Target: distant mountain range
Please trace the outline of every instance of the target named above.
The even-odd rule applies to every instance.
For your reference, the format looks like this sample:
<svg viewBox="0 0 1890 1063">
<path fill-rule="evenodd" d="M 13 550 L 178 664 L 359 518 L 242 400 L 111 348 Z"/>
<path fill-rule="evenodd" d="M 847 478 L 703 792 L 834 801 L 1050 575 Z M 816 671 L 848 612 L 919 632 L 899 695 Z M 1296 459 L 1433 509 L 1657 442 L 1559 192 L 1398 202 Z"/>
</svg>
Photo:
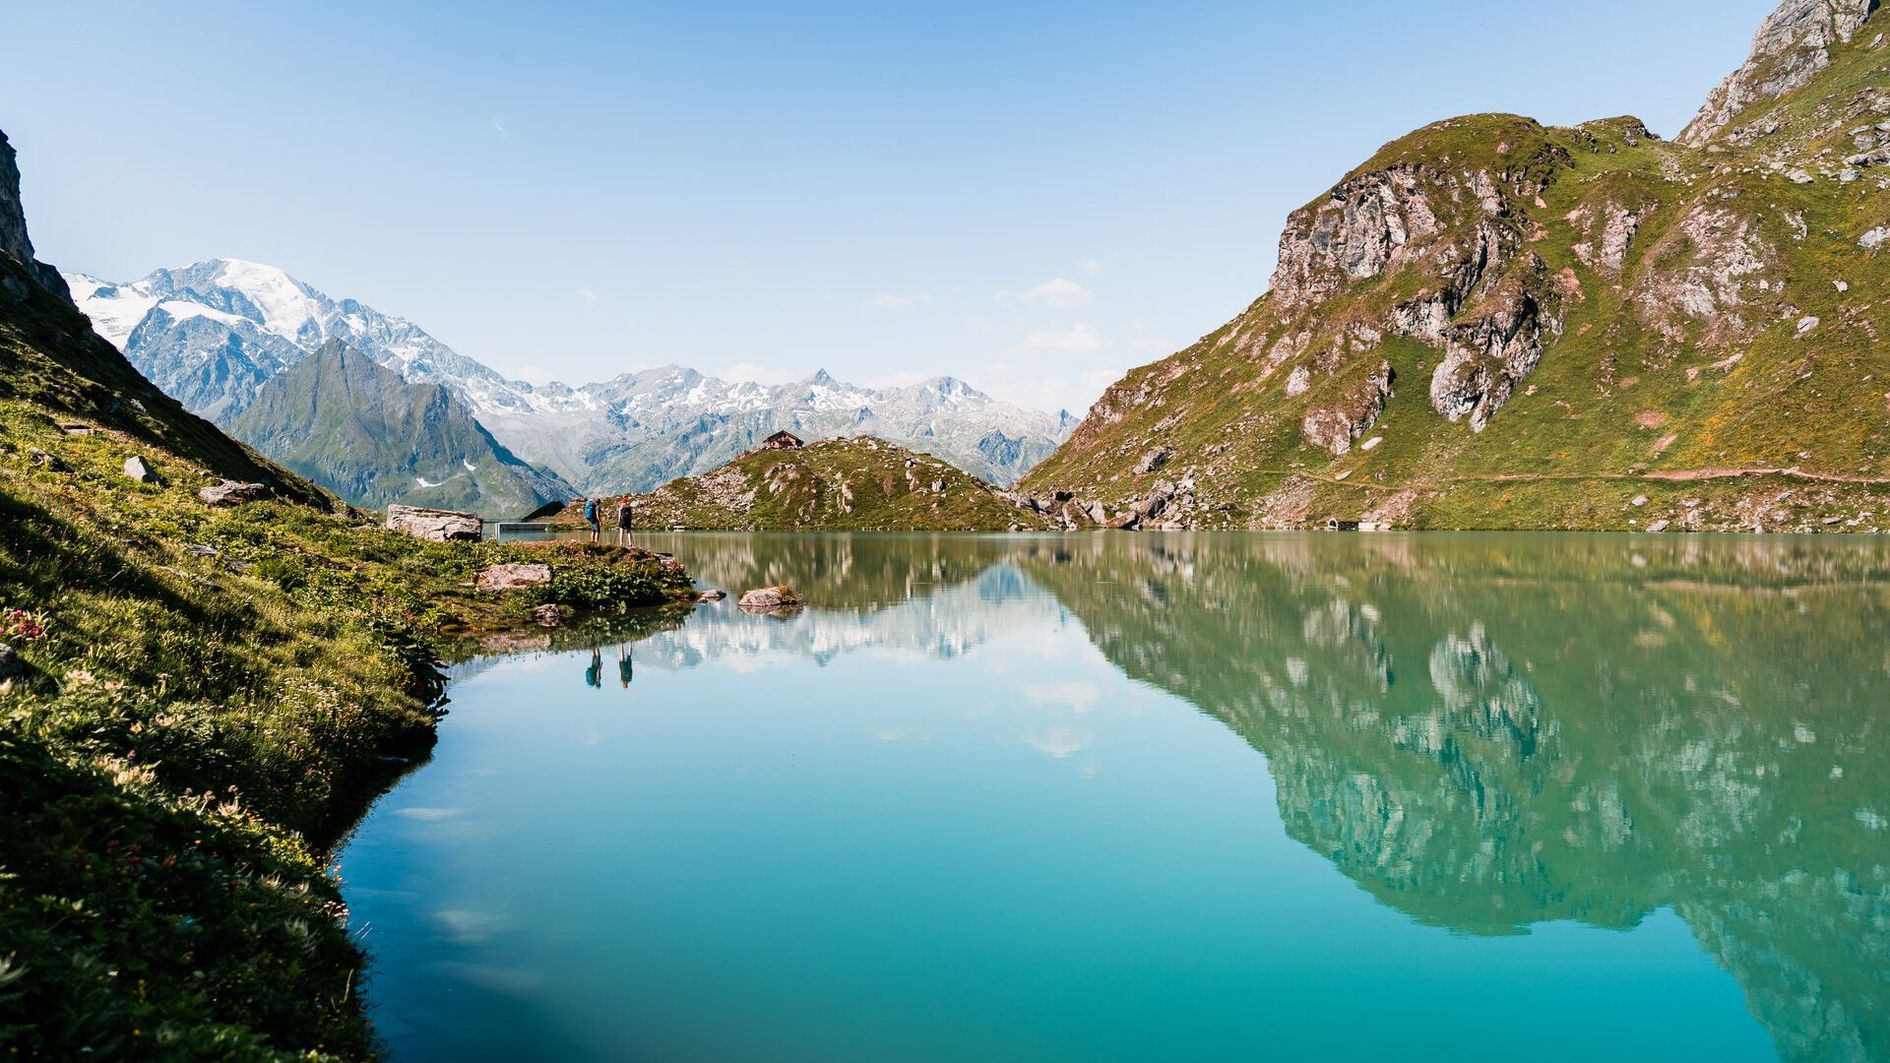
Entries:
<svg viewBox="0 0 1890 1063">
<path fill-rule="evenodd" d="M 437 383 L 411 383 L 336 339 L 328 339 L 315 354 L 268 379 L 230 426 L 233 433 L 282 465 L 328 487 L 352 504 L 376 508 L 398 503 L 517 517 L 553 501 L 570 499 L 576 491 L 558 477 L 524 461 L 499 444 L 446 387 Z"/>
<path fill-rule="evenodd" d="M 412 323 L 349 299 L 335 299 L 271 266 L 234 259 L 215 259 L 183 268 L 159 270 L 134 283 L 114 283 L 81 274 L 64 275 L 74 297 L 97 331 L 158 385 L 192 410 L 242 434 L 241 419 L 270 383 L 335 339 L 413 385 L 438 385 L 505 449 L 585 492 L 646 491 L 672 478 L 711 471 L 782 428 L 811 440 L 842 435 L 874 434 L 939 457 L 992 482 L 1008 485 L 1053 451 L 1077 423 L 1068 413 L 1051 416 L 995 400 L 958 380 L 942 377 L 909 387 L 876 389 L 841 383 L 822 371 L 796 383 L 776 386 L 724 381 L 673 365 L 574 388 L 557 382 L 542 386 L 512 380 L 454 351 Z M 295 396 L 277 393 L 269 421 L 279 428 Z M 420 461 L 453 462 L 470 455 L 422 455 Z"/>
</svg>

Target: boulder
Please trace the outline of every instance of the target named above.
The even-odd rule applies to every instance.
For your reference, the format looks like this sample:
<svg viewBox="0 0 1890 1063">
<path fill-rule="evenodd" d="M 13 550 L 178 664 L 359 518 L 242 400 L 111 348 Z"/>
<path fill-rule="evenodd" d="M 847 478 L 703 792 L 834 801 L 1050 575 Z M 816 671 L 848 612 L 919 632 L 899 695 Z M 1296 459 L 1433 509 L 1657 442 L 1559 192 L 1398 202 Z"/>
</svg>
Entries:
<svg viewBox="0 0 1890 1063">
<path fill-rule="evenodd" d="M 0 642 L 0 681 L 10 680 L 24 675 L 26 670 L 24 663 L 20 658 L 18 653 L 10 646 Z"/>
<path fill-rule="evenodd" d="M 801 598 L 791 589 L 785 586 L 775 586 L 750 590 L 744 593 L 737 603 L 742 610 L 753 612 L 781 612 L 799 608 L 804 604 Z"/>
<path fill-rule="evenodd" d="M 158 482 L 158 478 L 141 456 L 134 455 L 127 458 L 122 466 L 125 477 L 142 484 L 154 484 Z"/>
<path fill-rule="evenodd" d="M 1136 475 L 1145 475 L 1156 471 L 1163 467 L 1173 455 L 1172 449 L 1166 446 L 1159 446 L 1146 452 L 1133 470 Z"/>
<path fill-rule="evenodd" d="M 1130 530 L 1149 525 L 1154 517 L 1158 517 L 1176 496 L 1177 486 L 1168 480 L 1159 480 L 1144 497 L 1131 503 L 1128 514 L 1114 525 L 1121 529 Z"/>
<path fill-rule="evenodd" d="M 473 514 L 398 505 L 390 505 L 387 510 L 386 527 L 425 540 L 438 542 L 455 541 L 479 541 L 483 535 L 483 519 Z"/>
<path fill-rule="evenodd" d="M 557 626 L 561 618 L 559 607 L 554 604 L 545 604 L 534 609 L 532 615 L 534 620 L 539 626 L 549 628 Z"/>
<path fill-rule="evenodd" d="M 719 602 L 727 598 L 727 592 L 717 589 L 701 592 L 696 599 L 700 602 Z"/>
<path fill-rule="evenodd" d="M 269 497 L 271 490 L 263 484 L 223 480 L 219 484 L 201 489 L 197 496 L 205 503 L 215 506 L 231 506 L 261 500 Z"/>
<path fill-rule="evenodd" d="M 509 563 L 490 565 L 478 573 L 475 583 L 478 589 L 484 591 L 508 591 L 549 584 L 552 578 L 551 566 L 541 563 Z"/>
<path fill-rule="evenodd" d="M 28 455 L 35 464 L 54 472 L 70 472 L 70 466 L 52 454 L 39 448 L 29 448 Z"/>
</svg>

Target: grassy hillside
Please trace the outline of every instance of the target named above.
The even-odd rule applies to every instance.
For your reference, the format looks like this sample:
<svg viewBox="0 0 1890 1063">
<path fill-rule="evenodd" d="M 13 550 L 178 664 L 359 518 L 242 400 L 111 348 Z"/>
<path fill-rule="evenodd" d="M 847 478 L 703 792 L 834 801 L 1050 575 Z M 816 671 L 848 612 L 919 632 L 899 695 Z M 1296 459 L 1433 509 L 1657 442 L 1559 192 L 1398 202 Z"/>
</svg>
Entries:
<svg viewBox="0 0 1890 1063">
<path fill-rule="evenodd" d="M 581 609 L 661 602 L 685 590 L 688 576 L 656 556 L 561 545 L 426 544 L 391 533 L 233 442 L 146 384 L 58 293 L 38 286 L 21 261 L 0 253 L 0 527 L 0 791 L 8 796 L 0 827 L 0 1056 L 27 1058 L 365 1058 L 374 1049 L 357 993 L 363 958 L 350 936 L 326 851 L 372 797 L 431 746 L 440 679 L 432 663 L 471 634 L 515 627 L 545 600 Z M 552 585 L 512 597 L 477 596 L 468 583 L 482 564 L 522 558 L 552 561 Z M 274 485 L 275 499 L 226 509 L 204 505 L 195 492 L 223 477 Z M 123 470 L 131 456 L 144 459 L 158 482 L 134 482 Z"/>
<path fill-rule="evenodd" d="M 521 460 L 497 442 L 441 384 L 412 384 L 333 339 L 318 352 L 267 382 L 253 401 L 231 424 L 231 431 L 269 457 L 342 496 L 347 502 L 378 509 L 394 503 L 478 513 L 491 519 L 516 519 L 553 500 L 568 499 L 575 492 L 555 476 Z"/>
<path fill-rule="evenodd" d="M 1728 136 L 1697 149 L 1659 141 L 1630 118 L 1552 129 L 1518 116 L 1480 115 L 1437 123 L 1392 144 L 1290 220 L 1272 292 L 1195 345 L 1114 384 L 1069 442 L 1019 487 L 1039 497 L 1060 489 L 1120 513 L 1164 479 L 1180 488 L 1159 519 L 1189 527 L 1299 526 L 1337 517 L 1420 527 L 1868 530 L 1890 527 L 1890 362 L 1881 337 L 1890 329 L 1890 244 L 1871 235 L 1890 222 L 1890 59 L 1882 37 L 1890 17 L 1880 10 L 1805 88 L 1753 105 Z M 1149 452 L 1165 454 L 1159 469 L 1136 473 Z"/>
<path fill-rule="evenodd" d="M 1013 503 L 996 489 L 940 459 L 910 451 L 883 440 L 862 437 L 819 441 L 797 450 L 756 450 L 704 476 L 679 479 L 636 499 L 635 523 L 643 529 L 679 528 L 710 530 L 1001 531 L 1048 527 L 1042 517 Z M 615 512 L 607 507 L 606 525 Z"/>
</svg>

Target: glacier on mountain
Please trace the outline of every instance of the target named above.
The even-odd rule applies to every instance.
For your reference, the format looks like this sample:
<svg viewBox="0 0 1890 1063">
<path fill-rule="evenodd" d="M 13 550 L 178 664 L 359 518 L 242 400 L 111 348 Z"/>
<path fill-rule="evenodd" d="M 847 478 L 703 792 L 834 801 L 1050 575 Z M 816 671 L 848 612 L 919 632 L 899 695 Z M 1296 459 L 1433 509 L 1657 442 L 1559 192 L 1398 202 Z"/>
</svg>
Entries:
<svg viewBox="0 0 1890 1063">
<path fill-rule="evenodd" d="M 557 382 L 539 386 L 512 380 L 453 350 L 411 322 L 348 299 L 335 299 L 273 266 L 237 259 L 214 259 L 178 269 L 161 269 L 136 282 L 116 283 L 81 274 L 65 274 L 76 301 L 100 335 L 121 349 L 139 370 L 194 411 L 228 426 L 252 401 L 263 384 L 335 338 L 413 383 L 439 383 L 470 410 L 482 425 L 517 456 L 551 469 L 586 491 L 646 490 L 677 476 L 705 473 L 782 428 L 811 439 L 842 435 L 874 434 L 935 455 L 994 482 L 1009 484 L 1057 447 L 1077 422 L 1067 412 L 1053 416 L 996 400 L 951 377 L 940 377 L 904 388 L 872 389 L 840 382 L 824 371 L 784 386 L 722 380 L 672 364 L 574 388 Z"/>
</svg>

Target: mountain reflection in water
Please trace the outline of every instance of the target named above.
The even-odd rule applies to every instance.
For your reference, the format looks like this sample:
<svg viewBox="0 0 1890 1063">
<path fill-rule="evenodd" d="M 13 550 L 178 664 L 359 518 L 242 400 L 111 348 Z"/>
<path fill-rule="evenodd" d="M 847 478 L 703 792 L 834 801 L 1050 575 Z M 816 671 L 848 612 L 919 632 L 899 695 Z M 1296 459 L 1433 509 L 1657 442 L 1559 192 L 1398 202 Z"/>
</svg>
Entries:
<svg viewBox="0 0 1890 1063">
<path fill-rule="evenodd" d="M 758 625 L 729 607 L 707 609 L 638 648 L 650 667 L 687 667 L 718 654 L 768 651 L 820 658 L 872 646 L 950 658 L 1047 609 L 1066 609 L 1117 667 L 1215 716 L 1268 758 L 1288 832 L 1384 902 L 1423 922 L 1477 935 L 1517 934 L 1548 919 L 1624 928 L 1671 906 L 1741 986 L 1785 1057 L 1879 1058 L 1890 1049 L 1890 598 L 1890 551 L 1870 540 L 1576 536 L 1272 536 L 1183 534 L 1005 538 L 692 536 L 661 540 L 714 587 L 791 583 L 816 607 L 789 621 Z M 1055 603 L 1022 592 L 1025 580 L 1050 591 Z"/>
<path fill-rule="evenodd" d="M 786 618 L 747 615 L 731 601 L 535 635 L 537 653 L 461 664 L 438 757 L 382 802 L 341 862 L 383 973 L 368 988 L 396 1056 L 516 1051 L 772 1058 L 1225 1055 L 1312 1053 L 1366 1014 L 1391 1026 L 1340 1035 L 1329 1051 L 1440 1058 L 1561 1029 L 1541 1056 L 1704 1052 L 1764 1054 L 1759 1034 L 1679 926 L 1735 981 L 1778 1055 L 1795 1059 L 1890 1059 L 1890 550 L 1871 540 L 1589 536 L 1099 534 L 1080 536 L 641 535 L 680 557 L 708 588 L 792 585 L 810 605 Z M 1377 902 L 1335 886 L 1334 867 Z"/>
</svg>

